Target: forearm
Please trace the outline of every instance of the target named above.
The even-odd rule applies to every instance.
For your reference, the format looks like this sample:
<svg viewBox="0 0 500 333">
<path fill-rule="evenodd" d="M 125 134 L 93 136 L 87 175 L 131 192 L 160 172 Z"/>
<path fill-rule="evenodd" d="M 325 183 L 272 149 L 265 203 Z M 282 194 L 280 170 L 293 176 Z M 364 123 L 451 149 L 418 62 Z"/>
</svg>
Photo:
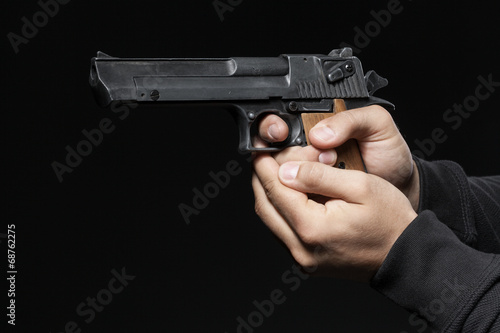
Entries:
<svg viewBox="0 0 500 333">
<path fill-rule="evenodd" d="M 497 295 L 500 290 L 500 256 L 479 252 L 466 245 L 457 238 L 452 231 L 439 221 L 433 212 L 423 211 L 409 226 L 397 240 L 383 264 L 371 282 L 372 287 L 412 313 L 409 323 L 420 328 L 429 327 L 447 332 L 487 332 L 489 325 L 482 331 L 477 330 L 475 322 L 490 323 L 496 322 L 500 311 L 500 303 Z M 467 329 L 473 325 L 475 329 Z"/>
</svg>

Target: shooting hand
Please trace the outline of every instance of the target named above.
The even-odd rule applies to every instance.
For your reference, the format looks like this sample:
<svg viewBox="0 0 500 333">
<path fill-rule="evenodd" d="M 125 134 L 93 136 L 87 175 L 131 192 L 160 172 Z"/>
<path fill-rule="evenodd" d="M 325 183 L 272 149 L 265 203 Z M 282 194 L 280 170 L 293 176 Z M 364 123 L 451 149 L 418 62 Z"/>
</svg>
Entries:
<svg viewBox="0 0 500 333">
<path fill-rule="evenodd" d="M 309 136 L 312 145 L 321 151 L 330 150 L 341 145 L 349 139 L 353 138 L 357 140 L 368 172 L 381 177 L 391 183 L 403 192 L 411 202 L 414 209 L 418 209 L 419 191 L 419 182 L 418 171 L 413 161 L 409 148 L 395 124 L 389 112 L 378 105 L 366 107 L 342 112 L 320 122 L 310 131 Z M 277 142 L 285 140 L 288 134 L 288 128 L 285 122 L 276 116 L 272 115 L 264 118 L 259 127 L 259 134 L 262 140 L 269 142 Z M 280 158 L 279 162 L 283 162 Z"/>
<path fill-rule="evenodd" d="M 301 147 L 293 146 L 272 155 L 280 165 L 288 161 L 318 161 L 328 165 L 333 166 L 337 158 L 337 155 L 334 149 L 319 149 L 313 146 Z M 275 115 L 268 115 L 263 118 L 259 125 L 259 136 L 253 138 L 255 147 L 265 147 L 270 142 L 280 142 L 285 140 L 288 135 L 288 126 L 281 118 Z"/>
</svg>

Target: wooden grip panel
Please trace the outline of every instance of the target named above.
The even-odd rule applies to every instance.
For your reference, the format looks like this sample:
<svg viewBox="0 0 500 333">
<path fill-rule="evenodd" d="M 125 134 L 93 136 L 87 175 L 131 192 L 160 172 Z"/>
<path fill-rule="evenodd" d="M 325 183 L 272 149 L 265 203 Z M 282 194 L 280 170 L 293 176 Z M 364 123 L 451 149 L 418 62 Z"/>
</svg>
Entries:
<svg viewBox="0 0 500 333">
<path fill-rule="evenodd" d="M 338 155 L 335 167 L 343 169 L 358 170 L 366 172 L 366 169 L 361 155 L 359 149 L 357 141 L 355 139 L 351 139 L 335 149 Z M 345 102 L 341 99 L 334 99 L 334 109 L 333 113 L 302 113 L 302 120 L 306 137 L 307 144 L 310 144 L 309 137 L 309 130 L 313 127 L 320 121 L 333 116 L 338 113 L 346 110 Z"/>
</svg>

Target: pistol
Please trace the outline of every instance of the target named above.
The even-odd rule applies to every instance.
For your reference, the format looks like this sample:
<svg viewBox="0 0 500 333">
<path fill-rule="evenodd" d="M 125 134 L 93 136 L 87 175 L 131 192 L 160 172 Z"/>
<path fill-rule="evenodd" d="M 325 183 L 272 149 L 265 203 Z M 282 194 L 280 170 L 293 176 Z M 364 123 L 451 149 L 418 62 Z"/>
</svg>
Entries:
<svg viewBox="0 0 500 333">
<path fill-rule="evenodd" d="M 388 81 L 370 70 L 364 75 L 360 60 L 354 56 L 350 48 L 334 49 L 329 55 L 313 54 L 286 54 L 276 57 L 189 58 L 116 58 L 101 52 L 91 59 L 90 82 L 97 103 L 104 107 L 114 103 L 134 103 L 178 108 L 183 106 L 218 107 L 229 110 L 238 124 L 240 140 L 238 148 L 242 152 L 275 152 L 291 146 L 304 146 L 309 144 L 308 132 L 317 122 L 345 110 L 377 104 L 393 111 L 395 105 L 372 95 L 379 89 L 387 85 Z M 268 114 L 275 114 L 285 121 L 289 129 L 289 136 L 284 142 L 270 144 L 263 148 L 253 146 L 252 138 L 257 134 L 259 119 Z M 356 140 L 350 140 L 336 149 L 338 156 L 335 167 L 366 171 Z"/>
</svg>

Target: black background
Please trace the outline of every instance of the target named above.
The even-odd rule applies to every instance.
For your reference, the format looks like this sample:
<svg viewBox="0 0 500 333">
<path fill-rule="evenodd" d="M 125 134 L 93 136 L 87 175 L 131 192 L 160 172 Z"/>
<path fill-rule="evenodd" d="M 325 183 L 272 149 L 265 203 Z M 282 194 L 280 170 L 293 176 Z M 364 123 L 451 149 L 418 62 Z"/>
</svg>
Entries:
<svg viewBox="0 0 500 333">
<path fill-rule="evenodd" d="M 7 224 L 15 224 L 17 241 L 16 322 L 18 332 L 63 332 L 68 322 L 74 321 L 83 332 L 237 332 L 237 317 L 247 318 L 256 309 L 252 302 L 268 299 L 272 290 L 281 289 L 286 299 L 254 332 L 417 332 L 408 321 L 410 315 L 364 284 L 320 278 L 305 279 L 295 292 L 281 277 L 295 262 L 254 214 L 250 182 L 251 168 L 246 156 L 237 153 L 238 133 L 231 116 L 222 110 L 187 109 L 171 110 L 136 108 L 123 121 L 118 115 L 96 105 L 88 84 L 90 59 L 99 50 L 118 57 L 193 57 L 276 56 L 283 53 L 326 53 L 344 43 L 356 46 L 356 27 L 362 31 L 374 18 L 370 12 L 386 9 L 389 1 L 283 1 L 244 0 L 220 19 L 211 1 L 71 1 L 60 8 L 16 54 L 7 36 L 11 32 L 21 36 L 24 16 L 31 22 L 41 7 L 36 1 L 2 1 L 2 118 L 4 181 L 3 222 L 0 233 L 7 234 Z M 498 174 L 498 114 L 500 91 L 494 93 L 455 130 L 442 119 L 446 110 L 476 92 L 479 74 L 500 82 L 498 14 L 494 2 L 401 0 L 402 10 L 357 53 L 366 70 L 373 69 L 390 80 L 390 85 L 376 94 L 397 104 L 393 117 L 413 150 L 417 148 L 415 141 L 429 138 L 434 128 L 443 128 L 448 140 L 437 145 L 428 159 L 451 159 L 460 163 L 470 175 Z M 235 161 L 243 169 L 187 226 L 178 209 L 180 203 L 192 205 L 194 188 L 202 189 L 211 180 L 209 173 L 223 171 L 229 161 Z M 85 138 L 81 131 L 96 129 L 103 118 L 111 119 L 115 129 L 60 183 L 52 167 L 54 160 L 64 164 L 67 146 L 74 147 Z M 136 278 L 88 323 L 76 311 L 77 306 L 108 286 L 113 270 L 123 270 Z M 6 253 L 6 239 L 1 239 L 1 253 Z M 4 297 L 0 308 L 5 309 L 8 299 Z M 1 293 L 6 295 L 8 287 L 4 282 Z M 1 321 L 8 321 L 3 309 Z"/>
</svg>

